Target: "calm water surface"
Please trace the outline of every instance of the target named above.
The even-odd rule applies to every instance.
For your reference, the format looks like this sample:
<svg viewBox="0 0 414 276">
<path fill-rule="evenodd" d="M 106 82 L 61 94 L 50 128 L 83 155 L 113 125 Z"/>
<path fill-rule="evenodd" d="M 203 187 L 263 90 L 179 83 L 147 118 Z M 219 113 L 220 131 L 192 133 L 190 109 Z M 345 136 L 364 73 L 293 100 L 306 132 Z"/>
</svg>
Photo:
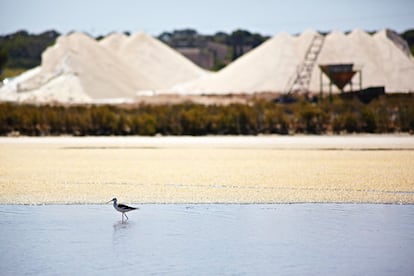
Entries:
<svg viewBox="0 0 414 276">
<path fill-rule="evenodd" d="M 336 275 L 414 275 L 414 205 L 327 204 L 274 204 L 270 205 L 180 204 L 167 205 L 140 205 L 140 210 L 129 214 L 129 221 L 123 225 L 120 220 L 122 216 L 109 205 L 50 205 L 42 206 L 0 205 L 0 275 L 72 275 L 77 274 L 100 275 L 112 273 L 123 275 Z"/>
</svg>

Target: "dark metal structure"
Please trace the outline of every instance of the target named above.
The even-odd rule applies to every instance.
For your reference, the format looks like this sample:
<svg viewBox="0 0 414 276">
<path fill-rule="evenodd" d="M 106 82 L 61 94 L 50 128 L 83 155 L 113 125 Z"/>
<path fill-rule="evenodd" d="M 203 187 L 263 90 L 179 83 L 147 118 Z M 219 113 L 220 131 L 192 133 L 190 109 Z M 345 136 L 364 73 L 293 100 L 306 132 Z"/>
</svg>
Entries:
<svg viewBox="0 0 414 276">
<path fill-rule="evenodd" d="M 321 70 L 320 79 L 320 91 L 321 97 L 323 92 L 323 73 L 327 76 L 329 80 L 329 92 L 331 96 L 332 90 L 332 83 L 343 93 L 346 85 L 350 84 L 350 92 L 354 91 L 352 85 L 353 85 L 352 80 L 355 74 L 359 73 L 359 90 L 362 90 L 362 74 L 361 70 L 356 70 L 353 63 L 349 63 L 345 64 L 335 64 L 319 65 Z"/>
</svg>

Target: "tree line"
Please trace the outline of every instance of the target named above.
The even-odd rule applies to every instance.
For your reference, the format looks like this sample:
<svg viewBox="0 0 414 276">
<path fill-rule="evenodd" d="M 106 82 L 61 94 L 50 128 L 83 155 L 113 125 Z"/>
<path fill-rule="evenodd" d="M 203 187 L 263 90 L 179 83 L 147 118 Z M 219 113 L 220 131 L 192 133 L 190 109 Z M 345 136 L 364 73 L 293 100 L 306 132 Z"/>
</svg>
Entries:
<svg viewBox="0 0 414 276">
<path fill-rule="evenodd" d="M 182 48 L 191 48 L 208 49 L 208 42 L 212 42 L 226 46 L 229 50 L 228 60 L 227 63 L 232 61 L 243 55 L 245 52 L 258 46 L 268 39 L 269 39 L 269 36 L 264 36 L 258 33 L 252 33 L 246 30 L 238 29 L 230 33 L 218 32 L 212 35 L 205 35 L 199 34 L 195 29 L 185 29 L 181 30 L 175 30 L 171 32 L 163 32 L 157 38 L 175 49 Z M 224 60 L 219 62 L 226 63 Z"/>
<path fill-rule="evenodd" d="M 282 104 L 275 102 L 257 99 L 247 104 L 211 105 L 205 105 L 188 102 L 174 105 L 169 104 L 155 105 L 140 104 L 120 105 L 35 105 L 8 103 L 0 103 L 0 135 L 27 135 L 32 136 L 55 135 L 73 135 L 77 136 L 92 135 L 198 135 L 238 135 L 281 134 L 374 133 L 414 132 L 414 123 L 413 94 L 382 96 L 368 104 L 364 104 L 357 99 L 343 99 L 336 95 L 331 102 L 326 100 L 316 102 L 310 102 L 304 99 L 290 104 Z"/>
</svg>

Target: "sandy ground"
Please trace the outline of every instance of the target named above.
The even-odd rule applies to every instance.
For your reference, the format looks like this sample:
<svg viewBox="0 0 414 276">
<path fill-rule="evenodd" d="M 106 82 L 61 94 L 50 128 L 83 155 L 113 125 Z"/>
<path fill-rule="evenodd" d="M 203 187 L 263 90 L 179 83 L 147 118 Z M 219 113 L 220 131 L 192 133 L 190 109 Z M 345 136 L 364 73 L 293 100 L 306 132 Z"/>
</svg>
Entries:
<svg viewBox="0 0 414 276">
<path fill-rule="evenodd" d="M 209 203 L 213 202 L 232 203 L 326 202 L 414 203 L 414 139 L 409 136 L 373 136 L 291 137 L 266 136 L 262 137 L 213 137 L 195 138 L 191 137 L 119 138 L 0 138 L 0 204 L 80 203 L 102 203 L 116 196 L 122 202 L 149 203 Z"/>
</svg>

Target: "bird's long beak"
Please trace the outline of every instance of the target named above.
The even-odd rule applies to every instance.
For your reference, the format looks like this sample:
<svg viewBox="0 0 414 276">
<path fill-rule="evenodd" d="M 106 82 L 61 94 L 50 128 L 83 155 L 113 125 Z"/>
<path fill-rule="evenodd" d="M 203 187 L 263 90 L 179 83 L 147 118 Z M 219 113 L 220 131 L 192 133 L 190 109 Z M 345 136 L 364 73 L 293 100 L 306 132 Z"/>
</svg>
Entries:
<svg viewBox="0 0 414 276">
<path fill-rule="evenodd" d="M 113 201 L 114 200 L 111 200 L 107 202 L 105 203 L 107 204 Z"/>
</svg>

